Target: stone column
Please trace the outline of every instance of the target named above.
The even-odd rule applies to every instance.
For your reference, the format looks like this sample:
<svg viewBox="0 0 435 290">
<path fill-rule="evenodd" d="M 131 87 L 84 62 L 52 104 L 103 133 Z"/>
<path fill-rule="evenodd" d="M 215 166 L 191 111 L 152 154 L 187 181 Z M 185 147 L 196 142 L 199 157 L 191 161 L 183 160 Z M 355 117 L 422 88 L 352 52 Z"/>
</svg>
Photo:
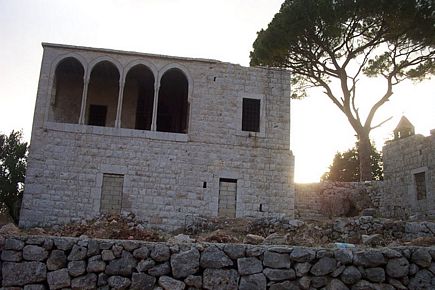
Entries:
<svg viewBox="0 0 435 290">
<path fill-rule="evenodd" d="M 80 115 L 79 120 L 79 124 L 84 124 L 85 122 L 86 107 L 87 99 L 88 87 L 89 81 L 89 77 L 85 75 L 84 82 L 83 86 L 82 99 Z"/>
<path fill-rule="evenodd" d="M 117 113 L 115 123 L 115 127 L 120 129 L 121 125 L 122 109 L 123 97 L 125 81 L 123 77 L 122 79 L 123 80 L 119 82 L 119 92 L 118 96 Z"/>
<path fill-rule="evenodd" d="M 151 131 L 156 131 L 157 129 L 157 118 L 158 100 L 160 84 L 160 80 L 157 80 L 155 83 L 154 93 L 153 106 L 153 110 L 151 127 Z"/>
</svg>

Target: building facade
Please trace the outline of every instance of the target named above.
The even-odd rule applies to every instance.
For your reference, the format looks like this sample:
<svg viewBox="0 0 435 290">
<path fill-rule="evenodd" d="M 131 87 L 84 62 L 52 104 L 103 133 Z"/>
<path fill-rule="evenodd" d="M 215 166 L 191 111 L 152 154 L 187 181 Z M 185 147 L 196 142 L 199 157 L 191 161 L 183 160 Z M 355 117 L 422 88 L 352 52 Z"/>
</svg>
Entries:
<svg viewBox="0 0 435 290">
<path fill-rule="evenodd" d="M 213 60 L 175 57 L 43 43 L 44 49 L 29 154 L 27 175 L 20 220 L 23 227 L 59 224 L 93 218 L 103 213 L 132 212 L 152 226 L 171 229 L 183 226 L 188 215 L 240 217 L 247 216 L 294 216 L 294 195 L 293 180 L 294 158 L 290 150 L 290 76 L 288 71 L 260 68 L 249 68 Z"/>
<path fill-rule="evenodd" d="M 415 133 L 414 126 L 403 116 L 394 132 L 394 140 L 388 141 L 383 148 L 384 176 L 382 200 L 383 207 L 383 212 L 390 213 L 389 216 L 413 216 L 420 218 L 435 216 L 435 129 L 431 130 L 430 136 L 425 136 Z"/>
</svg>

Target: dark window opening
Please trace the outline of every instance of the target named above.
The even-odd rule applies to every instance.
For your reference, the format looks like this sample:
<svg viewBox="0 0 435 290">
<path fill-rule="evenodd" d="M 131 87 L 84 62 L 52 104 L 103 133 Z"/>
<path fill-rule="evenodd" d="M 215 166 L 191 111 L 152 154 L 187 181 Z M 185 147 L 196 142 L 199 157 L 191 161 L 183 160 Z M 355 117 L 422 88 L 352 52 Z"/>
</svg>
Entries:
<svg viewBox="0 0 435 290">
<path fill-rule="evenodd" d="M 414 175 L 416 190 L 417 200 L 419 200 L 426 199 L 427 191 L 426 192 L 426 187 L 425 172 L 415 173 Z"/>
<path fill-rule="evenodd" d="M 88 114 L 86 123 L 94 126 L 97 119 L 99 126 L 114 127 L 117 113 L 118 98 L 119 92 L 119 84 L 120 76 L 118 70 L 115 65 L 107 61 L 103 61 L 94 66 L 91 73 L 89 82 L 87 102 L 86 106 Z M 102 109 L 96 109 L 99 116 L 93 116 L 94 109 L 91 110 L 91 106 L 101 106 L 106 107 L 105 120 L 104 125 L 102 125 Z"/>
<path fill-rule="evenodd" d="M 242 111 L 242 130 L 245 131 L 259 132 L 260 130 L 260 106 L 261 104 L 259 99 L 255 99 L 243 98 Z"/>
<path fill-rule="evenodd" d="M 219 180 L 220 182 L 233 183 L 237 183 L 237 179 L 220 178 Z"/>
<path fill-rule="evenodd" d="M 154 76 L 150 69 L 143 65 L 135 65 L 127 74 L 124 89 L 124 93 L 122 109 L 121 126 L 122 128 L 126 128 L 144 130 L 150 130 L 152 121 L 154 96 L 154 83 L 155 81 Z"/>
<path fill-rule="evenodd" d="M 180 133 L 187 133 L 188 113 L 188 82 L 183 72 L 178 69 L 169 69 L 163 76 L 160 83 L 157 116 L 157 131 Z"/>
<path fill-rule="evenodd" d="M 89 110 L 89 119 L 88 123 L 89 125 L 98 126 L 105 126 L 106 122 L 107 111 L 107 107 L 106 106 L 96 105 L 90 105 Z"/>
<path fill-rule="evenodd" d="M 207 182 L 203 182 L 203 188 L 207 188 Z"/>
<path fill-rule="evenodd" d="M 51 102 L 51 108 L 49 116 L 49 120 L 51 121 L 63 123 L 73 123 L 77 124 L 80 116 L 84 80 L 84 70 L 82 65 L 76 58 L 68 57 L 61 61 L 58 65 L 55 72 L 53 88 L 53 96 Z"/>
</svg>

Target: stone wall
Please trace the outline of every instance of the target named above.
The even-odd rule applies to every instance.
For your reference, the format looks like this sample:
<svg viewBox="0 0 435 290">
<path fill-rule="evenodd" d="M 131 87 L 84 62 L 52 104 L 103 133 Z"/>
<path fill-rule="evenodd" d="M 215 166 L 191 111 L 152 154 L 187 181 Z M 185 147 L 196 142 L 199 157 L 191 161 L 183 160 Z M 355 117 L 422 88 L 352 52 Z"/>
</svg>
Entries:
<svg viewBox="0 0 435 290">
<path fill-rule="evenodd" d="M 290 77 L 288 71 L 259 68 L 249 68 L 214 60 L 194 59 L 59 45 L 45 44 L 36 103 L 20 223 L 24 227 L 53 225 L 94 218 L 100 214 L 103 179 L 104 174 L 115 174 L 123 177 L 121 212 L 132 212 L 151 226 L 173 229 L 183 226 L 187 215 L 218 216 L 219 194 L 219 184 L 221 179 L 237 180 L 236 217 L 250 216 L 269 217 L 294 216 L 293 168 L 294 160 L 290 149 Z M 189 82 L 189 113 L 187 134 L 162 132 L 151 130 L 138 130 L 122 128 L 118 119 L 114 127 L 99 127 L 82 124 L 56 123 L 49 118 L 52 103 L 54 76 L 57 64 L 67 57 L 77 58 L 84 67 L 86 79 L 89 75 L 92 67 L 100 61 L 110 61 L 120 70 L 121 82 L 133 64 L 142 64 L 151 69 L 157 82 L 164 72 L 172 68 L 182 70 Z M 261 99 L 260 132 L 241 131 L 242 103 L 243 98 Z"/>
<path fill-rule="evenodd" d="M 148 243 L 136 241 L 94 240 L 83 238 L 40 237 L 26 237 L 6 238 L 1 256 L 3 289 L 61 289 L 65 288 L 78 289 L 163 289 L 167 290 L 188 289 L 243 289 L 247 290 L 260 289 L 326 289 L 330 290 L 353 289 L 435 289 L 435 248 L 411 247 L 368 249 L 327 249 L 278 246 L 260 246 L 236 244 L 198 244 L 180 243 L 176 244 Z"/>
<path fill-rule="evenodd" d="M 392 212 L 398 215 L 398 211 L 407 216 L 416 216 L 422 218 L 429 216 L 435 216 L 435 130 L 432 130 L 430 136 L 414 135 L 401 139 L 390 141 L 383 147 L 384 171 L 384 178 L 387 183 L 383 186 L 384 211 L 388 212 Z M 417 194 L 416 174 L 423 174 L 425 191 L 424 197 Z"/>
<path fill-rule="evenodd" d="M 372 182 L 368 183 L 352 182 L 319 182 L 321 183 L 295 184 L 295 211 L 297 217 L 306 219 L 345 216 L 352 216 L 360 214 L 363 209 L 370 208 L 379 208 L 381 205 L 381 198 L 382 190 L 379 190 L 383 182 Z"/>
</svg>

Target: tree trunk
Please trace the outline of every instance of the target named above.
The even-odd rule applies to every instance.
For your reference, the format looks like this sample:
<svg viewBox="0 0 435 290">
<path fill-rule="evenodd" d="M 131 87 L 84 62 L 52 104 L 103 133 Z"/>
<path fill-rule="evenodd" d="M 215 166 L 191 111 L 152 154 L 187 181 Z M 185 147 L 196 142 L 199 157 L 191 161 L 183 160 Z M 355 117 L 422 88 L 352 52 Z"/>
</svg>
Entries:
<svg viewBox="0 0 435 290">
<path fill-rule="evenodd" d="M 371 159 L 370 157 L 371 153 L 371 145 L 369 137 L 369 133 L 364 130 L 363 131 L 363 132 L 358 133 L 359 144 L 358 153 L 359 160 L 360 176 L 360 181 L 368 181 L 372 180 Z"/>
</svg>

